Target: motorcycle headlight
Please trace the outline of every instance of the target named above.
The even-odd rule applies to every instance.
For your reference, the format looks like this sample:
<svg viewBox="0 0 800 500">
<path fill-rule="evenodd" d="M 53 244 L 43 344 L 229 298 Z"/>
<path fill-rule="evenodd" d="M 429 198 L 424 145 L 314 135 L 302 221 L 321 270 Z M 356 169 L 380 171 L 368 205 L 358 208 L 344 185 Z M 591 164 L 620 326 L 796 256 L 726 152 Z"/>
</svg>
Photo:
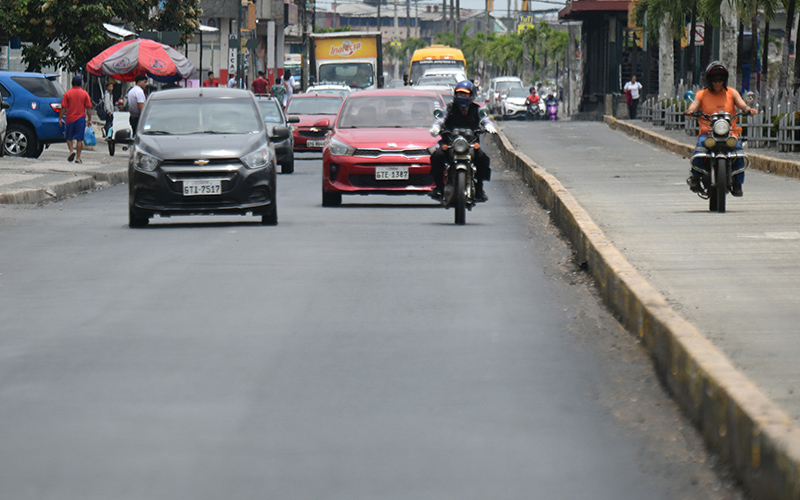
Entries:
<svg viewBox="0 0 800 500">
<path fill-rule="evenodd" d="M 710 136 L 709 136 L 704 140 L 704 144 L 706 148 L 711 149 L 716 145 L 716 142 L 714 138 Z"/>
<path fill-rule="evenodd" d="M 469 149 L 469 142 L 462 137 L 457 137 L 453 142 L 452 146 L 457 154 L 465 154 Z"/>
<path fill-rule="evenodd" d="M 350 156 L 354 155 L 356 149 L 342 142 L 335 139 L 330 139 L 328 146 L 329 153 L 333 156 Z"/>
<path fill-rule="evenodd" d="M 726 145 L 731 149 L 735 148 L 738 143 L 738 139 L 733 136 L 731 136 L 726 139 Z"/>
<path fill-rule="evenodd" d="M 713 130 L 714 134 L 721 136 L 725 136 L 729 134 L 730 128 L 730 124 L 725 120 L 717 120 L 713 126 Z"/>
<path fill-rule="evenodd" d="M 242 157 L 241 160 L 248 169 L 255 169 L 264 168 L 270 164 L 272 157 L 270 149 L 266 146 L 263 146 L 258 149 Z"/>
<path fill-rule="evenodd" d="M 151 172 L 155 170 L 161 163 L 161 159 L 137 149 L 134 154 L 134 164 L 135 168 L 142 171 Z"/>
</svg>

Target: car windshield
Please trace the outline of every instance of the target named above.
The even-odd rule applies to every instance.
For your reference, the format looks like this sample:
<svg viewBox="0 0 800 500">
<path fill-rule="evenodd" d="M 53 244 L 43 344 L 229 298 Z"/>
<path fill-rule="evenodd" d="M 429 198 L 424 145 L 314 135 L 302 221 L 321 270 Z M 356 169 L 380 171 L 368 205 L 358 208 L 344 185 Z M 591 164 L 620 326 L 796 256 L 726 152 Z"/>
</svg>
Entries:
<svg viewBox="0 0 800 500">
<path fill-rule="evenodd" d="M 264 124 L 260 123 L 259 114 L 253 105 L 252 99 L 161 99 L 151 101 L 143 118 L 142 130 L 144 134 L 160 134 L 179 135 L 208 133 L 221 134 L 236 134 L 251 133 L 263 130 Z"/>
<path fill-rule="evenodd" d="M 50 98 L 54 97 L 59 98 L 63 97 L 64 92 L 63 88 L 55 79 L 55 77 L 45 77 L 12 76 L 11 79 L 18 84 L 37 97 L 44 98 Z"/>
<path fill-rule="evenodd" d="M 258 104 L 266 122 L 271 123 L 283 123 L 283 118 L 279 107 L 276 101 L 269 100 L 263 99 L 265 100 L 258 100 Z"/>
<path fill-rule="evenodd" d="M 509 90 L 507 89 L 522 87 L 522 81 L 498 81 L 496 84 L 496 90 L 498 91 Z"/>
<path fill-rule="evenodd" d="M 507 97 L 526 97 L 529 95 L 529 91 L 523 88 L 513 88 L 508 91 Z"/>
<path fill-rule="evenodd" d="M 448 85 L 453 87 L 459 82 L 455 76 L 446 76 L 442 75 L 440 76 L 424 76 L 419 78 L 415 83 L 415 85 Z"/>
<path fill-rule="evenodd" d="M 368 97 L 352 97 L 345 103 L 337 125 L 338 128 L 429 128 L 434 120 L 433 112 L 437 107 L 441 108 L 441 101 L 435 97 L 419 96 L 370 96 Z"/>
<path fill-rule="evenodd" d="M 315 97 L 301 98 L 297 97 L 290 100 L 286 112 L 287 114 L 302 115 L 335 115 L 339 112 L 343 99 L 339 97 L 333 97 L 313 96 Z"/>
<path fill-rule="evenodd" d="M 322 64 L 319 68 L 319 81 L 336 82 L 340 82 L 351 87 L 353 89 L 361 89 L 369 87 L 374 84 L 373 77 L 373 67 L 371 63 L 340 62 Z"/>
</svg>

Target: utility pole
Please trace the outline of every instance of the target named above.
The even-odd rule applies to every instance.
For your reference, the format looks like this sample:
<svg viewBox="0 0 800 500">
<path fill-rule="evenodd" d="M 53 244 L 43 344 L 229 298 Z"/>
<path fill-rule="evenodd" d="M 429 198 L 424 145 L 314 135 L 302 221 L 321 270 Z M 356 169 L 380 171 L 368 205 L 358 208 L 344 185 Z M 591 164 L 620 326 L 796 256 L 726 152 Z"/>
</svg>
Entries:
<svg viewBox="0 0 800 500">
<path fill-rule="evenodd" d="M 456 48 L 461 49 L 461 45 L 460 14 L 460 0 L 456 0 L 455 15 L 455 38 Z"/>
<path fill-rule="evenodd" d="M 236 76 L 237 88 L 242 88 L 242 31 L 241 27 L 242 19 L 242 10 L 243 0 L 236 0 L 238 5 L 237 12 L 237 27 L 236 50 L 237 57 Z"/>
</svg>

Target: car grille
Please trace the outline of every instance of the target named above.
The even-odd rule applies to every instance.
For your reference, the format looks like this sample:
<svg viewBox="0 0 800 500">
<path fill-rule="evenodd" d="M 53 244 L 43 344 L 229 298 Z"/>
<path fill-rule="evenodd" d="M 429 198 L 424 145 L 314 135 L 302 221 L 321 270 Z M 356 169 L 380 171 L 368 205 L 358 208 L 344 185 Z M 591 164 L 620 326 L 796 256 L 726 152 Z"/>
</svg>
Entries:
<svg viewBox="0 0 800 500">
<path fill-rule="evenodd" d="M 353 186 L 363 188 L 392 188 L 412 186 L 427 187 L 434 183 L 432 174 L 411 174 L 409 180 L 376 180 L 374 175 L 360 174 L 353 174 L 348 177 L 350 182 Z"/>
<path fill-rule="evenodd" d="M 370 157 L 377 157 L 385 155 L 399 155 L 407 157 L 425 157 L 430 156 L 430 152 L 426 149 L 391 150 L 385 150 L 375 148 L 377 149 L 357 149 L 354 154 L 354 156 Z"/>
<path fill-rule="evenodd" d="M 298 129 L 297 131 L 299 136 L 306 138 L 313 139 L 324 139 L 329 131 L 329 129 L 320 129 L 316 131 L 312 131 L 309 129 Z"/>
</svg>

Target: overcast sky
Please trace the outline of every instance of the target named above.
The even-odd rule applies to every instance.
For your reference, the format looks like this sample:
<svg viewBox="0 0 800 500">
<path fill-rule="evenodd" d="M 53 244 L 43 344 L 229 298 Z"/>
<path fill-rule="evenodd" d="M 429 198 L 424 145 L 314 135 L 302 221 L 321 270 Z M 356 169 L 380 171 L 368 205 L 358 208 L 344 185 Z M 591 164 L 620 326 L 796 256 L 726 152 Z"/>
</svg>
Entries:
<svg viewBox="0 0 800 500">
<path fill-rule="evenodd" d="M 530 5 L 531 10 L 554 9 L 561 9 L 566 4 L 566 0 L 548 0 L 545 2 L 538 2 L 532 1 Z M 461 8 L 468 9 L 481 10 L 485 8 L 485 0 L 460 0 Z M 494 0 L 494 11 L 499 15 L 505 15 L 509 5 L 509 0 Z M 317 0 L 318 4 L 323 5 L 326 9 L 330 9 L 332 0 Z M 521 8 L 522 0 L 511 0 L 510 7 L 513 11 L 516 3 L 517 8 Z M 437 2 L 428 0 L 419 2 L 420 6 L 431 4 L 436 4 L 441 5 L 441 1 Z M 336 0 L 340 3 L 364 3 L 360 0 Z M 384 5 L 393 4 L 395 0 L 384 0 Z M 404 6 L 406 1 L 399 0 Z M 411 0 L 413 9 L 415 1 Z"/>
</svg>

